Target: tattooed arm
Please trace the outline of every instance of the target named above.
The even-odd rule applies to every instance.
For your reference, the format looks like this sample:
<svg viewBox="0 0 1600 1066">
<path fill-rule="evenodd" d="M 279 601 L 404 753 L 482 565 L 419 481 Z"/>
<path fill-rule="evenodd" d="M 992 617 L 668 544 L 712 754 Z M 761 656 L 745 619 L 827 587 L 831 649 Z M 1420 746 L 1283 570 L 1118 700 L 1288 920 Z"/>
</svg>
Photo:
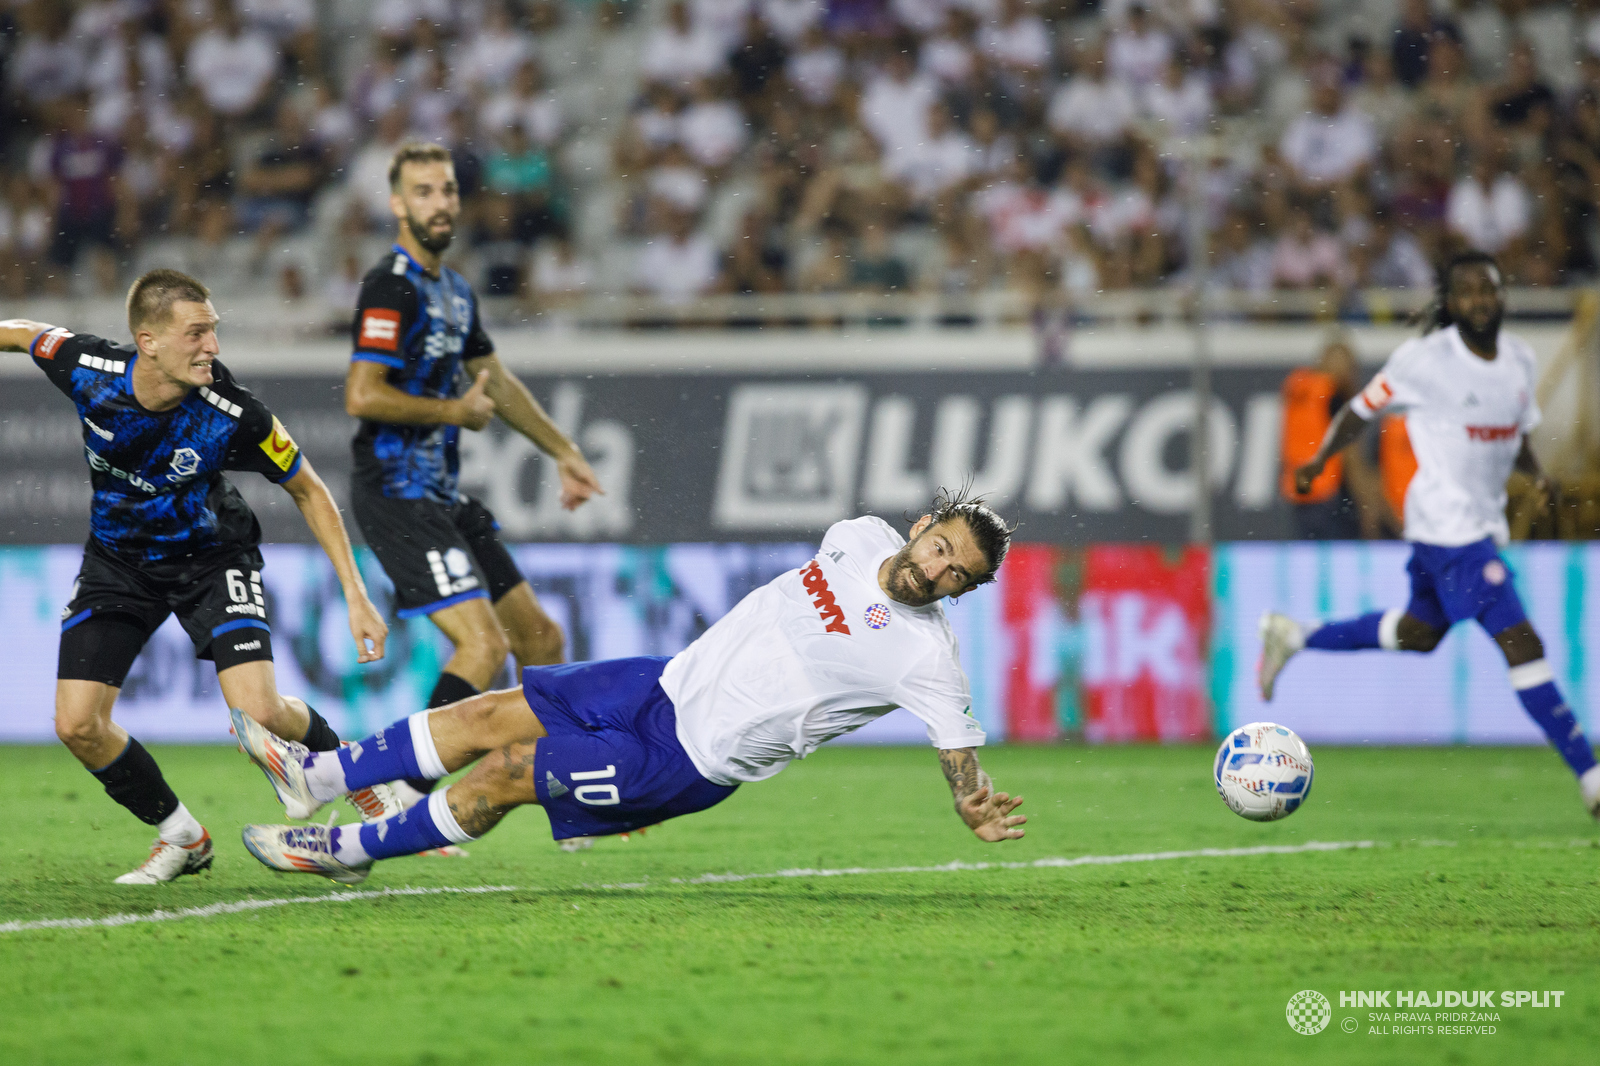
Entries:
<svg viewBox="0 0 1600 1066">
<path fill-rule="evenodd" d="M 1012 797 L 1003 792 L 994 792 L 991 779 L 980 767 L 975 748 L 940 749 L 939 756 L 942 769 L 951 789 L 957 814 L 980 839 L 990 842 L 1021 838 L 1025 831 L 1019 828 L 1027 818 L 1011 814 L 1023 801 L 1022 796 Z"/>
</svg>

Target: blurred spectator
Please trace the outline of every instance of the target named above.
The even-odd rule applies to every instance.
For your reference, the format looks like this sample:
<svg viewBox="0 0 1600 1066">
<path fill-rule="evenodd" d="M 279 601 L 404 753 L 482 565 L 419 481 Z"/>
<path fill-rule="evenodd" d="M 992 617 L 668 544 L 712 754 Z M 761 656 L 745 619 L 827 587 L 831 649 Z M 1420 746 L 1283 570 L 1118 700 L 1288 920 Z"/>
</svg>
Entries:
<svg viewBox="0 0 1600 1066">
<path fill-rule="evenodd" d="M 1358 364 L 1348 344 L 1337 340 L 1326 345 L 1315 367 L 1303 367 L 1290 373 L 1282 386 L 1283 417 L 1280 492 L 1290 506 L 1297 538 L 1304 540 L 1355 540 L 1363 535 L 1363 512 L 1376 504 L 1379 495 L 1376 475 L 1362 453 L 1359 441 L 1332 457 L 1304 496 L 1295 491 L 1294 471 L 1310 460 L 1321 444 L 1334 417 L 1358 389 Z M 1369 536 L 1376 532 L 1376 514 L 1366 521 Z"/>
<path fill-rule="evenodd" d="M 639 254 L 634 271 L 634 284 L 637 291 L 671 302 L 680 302 L 708 293 L 717 283 L 719 274 L 717 250 L 708 237 L 694 231 L 694 216 L 686 211 L 669 212 L 662 231 L 654 235 Z"/>
<path fill-rule="evenodd" d="M 535 251 L 531 281 L 531 293 L 538 307 L 543 310 L 559 310 L 573 307 L 588 293 L 594 282 L 593 268 L 578 256 L 570 240 L 565 234 L 557 233 L 540 242 Z"/>
<path fill-rule="evenodd" d="M 781 250 L 767 243 L 767 219 L 759 213 L 751 212 L 744 217 L 740 232 L 724 255 L 719 287 L 720 291 L 728 293 L 775 293 L 783 291 L 785 258 Z"/>
<path fill-rule="evenodd" d="M 845 72 L 844 54 L 828 40 L 820 26 L 813 26 L 808 30 L 800 48 L 790 56 L 785 65 L 784 76 L 805 102 L 815 106 L 823 106 L 832 102 Z"/>
<path fill-rule="evenodd" d="M 86 59 L 82 45 L 69 35 L 70 11 L 66 4 L 35 2 L 21 5 L 17 10 L 18 41 L 5 66 L 9 88 L 30 105 L 37 106 L 53 103 L 79 91 L 84 86 Z"/>
<path fill-rule="evenodd" d="M 1501 128 L 1515 132 L 1526 131 L 1536 136 L 1542 136 L 1550 131 L 1554 122 L 1557 98 L 1550 86 L 1540 79 L 1532 46 L 1526 40 L 1516 42 L 1510 51 L 1504 79 L 1487 90 L 1486 101 L 1489 117 Z"/>
<path fill-rule="evenodd" d="M 1285 131 L 1279 146 L 1279 152 L 1297 180 L 1308 189 L 1324 188 L 1354 178 L 1374 160 L 1377 148 L 1376 135 L 1370 118 L 1344 101 L 1336 68 L 1324 63 L 1315 74 L 1311 98 L 1313 110 L 1294 120 Z"/>
<path fill-rule="evenodd" d="M 532 143 L 519 124 L 503 130 L 485 163 L 485 184 L 488 189 L 504 198 L 505 210 L 512 219 L 514 239 L 530 245 L 540 237 L 555 231 L 559 225 L 555 201 L 555 179 L 551 160 L 545 151 Z"/>
<path fill-rule="evenodd" d="M 379 118 L 373 139 L 358 152 L 347 171 L 347 187 L 350 193 L 365 209 L 370 227 L 385 231 L 394 225 L 394 216 L 389 204 L 390 192 L 388 174 L 391 160 L 395 152 L 407 138 L 407 117 L 404 110 L 395 106 Z"/>
<path fill-rule="evenodd" d="M 890 54 L 882 72 L 869 81 L 861 98 L 859 113 L 861 123 L 874 137 L 887 154 L 918 144 L 926 138 L 929 109 L 938 97 L 934 81 L 916 72 L 913 46 L 903 41 Z"/>
<path fill-rule="evenodd" d="M 533 56 L 532 41 L 514 25 L 512 14 L 504 0 L 490 0 L 483 6 L 484 20 L 459 51 L 456 68 L 459 72 L 463 88 L 470 92 L 480 89 L 491 92 L 503 89 L 510 84 L 514 76 Z"/>
<path fill-rule="evenodd" d="M 1082 57 L 1078 70 L 1058 89 L 1049 105 L 1048 124 L 1070 151 L 1083 151 L 1107 145 L 1120 139 L 1126 134 L 1136 117 L 1135 97 L 1126 85 L 1107 76 L 1104 48 L 1092 46 Z"/>
<path fill-rule="evenodd" d="M 737 105 L 718 94 L 715 84 L 709 79 L 702 79 L 695 87 L 694 102 L 683 113 L 679 122 L 678 135 L 691 160 L 703 167 L 714 170 L 724 167 L 745 147 L 748 136 L 745 118 Z"/>
<path fill-rule="evenodd" d="M 214 24 L 195 38 L 186 55 L 185 66 L 187 81 L 198 89 L 208 106 L 219 114 L 231 118 L 247 118 L 263 103 L 278 71 L 280 54 L 276 44 L 264 33 L 244 28 L 230 0 L 217 0 L 215 6 L 216 18 Z"/>
<path fill-rule="evenodd" d="M 1463 238 L 1470 247 L 1493 254 L 1501 252 L 1528 230 L 1531 222 L 1531 206 L 1527 189 L 1517 177 L 1506 169 L 1498 154 L 1484 149 L 1475 155 L 1471 169 L 1451 190 L 1447 207 L 1447 220 L 1450 231 Z"/>
<path fill-rule="evenodd" d="M 1205 76 L 1187 70 L 1181 54 L 1174 54 L 1169 60 L 1159 79 L 1146 87 L 1142 94 L 1143 112 L 1150 118 L 1164 124 L 1171 133 L 1182 136 L 1192 136 L 1205 130 L 1209 123 L 1213 108 L 1210 86 Z"/>
<path fill-rule="evenodd" d="M 1126 24 L 1111 33 L 1105 49 L 1105 63 L 1110 76 L 1134 91 L 1139 91 L 1157 82 L 1173 57 L 1174 43 L 1170 35 L 1156 23 L 1144 3 L 1133 3 L 1128 7 Z"/>
<path fill-rule="evenodd" d="M 502 130 L 514 124 L 520 125 L 531 142 L 547 150 L 556 144 L 563 132 L 563 115 L 559 99 L 546 87 L 542 66 L 532 58 L 520 62 L 508 86 L 488 99 L 481 110 L 479 120 L 482 131 L 492 140 Z"/>
<path fill-rule="evenodd" d="M 977 161 L 977 151 L 970 139 L 956 127 L 946 105 L 934 102 L 929 108 L 925 136 L 920 142 L 900 145 L 887 157 L 885 169 L 906 186 L 910 199 L 921 204 L 930 204 L 944 194 L 963 184 L 974 171 Z"/>
<path fill-rule="evenodd" d="M 698 79 L 714 76 L 724 65 L 726 55 L 725 44 L 711 29 L 691 23 L 688 5 L 682 0 L 674 0 L 667 9 L 667 20 L 650 34 L 645 43 L 640 63 L 641 72 L 650 80 L 671 86 L 686 86 Z"/>
<path fill-rule="evenodd" d="M 1339 287 L 1347 283 L 1345 255 L 1334 235 L 1314 227 L 1310 211 L 1302 207 L 1294 207 L 1289 213 L 1287 225 L 1274 246 L 1272 257 L 1272 275 L 1275 288 Z"/>
<path fill-rule="evenodd" d="M 760 0 L 759 9 L 762 18 L 781 42 L 791 48 L 799 44 L 813 26 L 820 26 L 826 5 L 820 0 Z"/>
<path fill-rule="evenodd" d="M 124 153 L 120 142 L 88 130 L 88 99 L 79 96 L 62 108 L 63 130 L 50 139 L 45 168 L 55 204 L 54 235 L 49 254 L 50 261 L 63 271 L 71 271 L 81 252 L 90 251 L 95 278 L 102 292 L 114 291 L 117 287 L 115 226 L 119 175 Z M 58 289 L 64 289 L 64 274 L 53 274 Z"/>
<path fill-rule="evenodd" d="M 909 272 L 904 262 L 892 250 L 888 231 L 878 220 L 868 222 L 863 228 L 857 251 L 850 261 L 848 283 L 851 290 L 880 293 L 906 291 L 910 284 Z"/>
<path fill-rule="evenodd" d="M 1452 24 L 1436 18 L 1431 9 L 1430 0 L 1402 0 L 1400 21 L 1393 34 L 1390 53 L 1394 74 L 1397 80 L 1408 89 L 1415 89 L 1428 75 L 1430 49 L 1435 39 L 1441 36 L 1457 37 L 1459 33 Z"/>
<path fill-rule="evenodd" d="M 1379 210 L 1372 217 L 1370 230 L 1365 240 L 1352 251 L 1358 282 L 1369 287 L 1425 290 L 1432 286 L 1434 272 L 1425 253 L 1413 234 L 1398 228 L 1391 214 L 1385 210 Z"/>
<path fill-rule="evenodd" d="M 312 202 L 324 179 L 325 164 L 322 152 L 312 139 L 299 108 L 293 101 L 285 100 L 278 107 L 274 129 L 256 156 L 238 177 L 237 221 L 245 232 L 264 231 L 265 238 L 300 229 L 308 221 Z"/>
</svg>

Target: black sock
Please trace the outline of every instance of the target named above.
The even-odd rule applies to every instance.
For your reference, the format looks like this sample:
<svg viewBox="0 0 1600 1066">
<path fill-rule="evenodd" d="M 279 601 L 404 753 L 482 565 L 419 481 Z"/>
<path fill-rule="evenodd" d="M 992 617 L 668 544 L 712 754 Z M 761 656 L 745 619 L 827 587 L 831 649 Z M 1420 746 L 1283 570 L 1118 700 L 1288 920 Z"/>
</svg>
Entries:
<svg viewBox="0 0 1600 1066">
<path fill-rule="evenodd" d="M 310 720 L 306 734 L 301 742 L 312 751 L 332 751 L 339 749 L 340 741 L 335 732 L 322 716 L 307 704 Z"/>
<path fill-rule="evenodd" d="M 109 796 L 147 824 L 158 825 L 178 808 L 179 802 L 153 758 L 138 740 L 130 737 L 127 745 L 118 758 L 100 770 L 90 771 L 101 783 Z"/>
<path fill-rule="evenodd" d="M 435 709 L 478 694 L 479 690 L 463 678 L 449 672 L 442 672 L 430 696 L 427 709 Z M 419 779 L 406 779 L 406 783 L 420 793 L 429 794 L 437 784 L 437 780 Z"/>
<path fill-rule="evenodd" d="M 435 709 L 479 694 L 479 690 L 463 678 L 448 672 L 442 672 L 429 698 L 427 709 Z"/>
</svg>

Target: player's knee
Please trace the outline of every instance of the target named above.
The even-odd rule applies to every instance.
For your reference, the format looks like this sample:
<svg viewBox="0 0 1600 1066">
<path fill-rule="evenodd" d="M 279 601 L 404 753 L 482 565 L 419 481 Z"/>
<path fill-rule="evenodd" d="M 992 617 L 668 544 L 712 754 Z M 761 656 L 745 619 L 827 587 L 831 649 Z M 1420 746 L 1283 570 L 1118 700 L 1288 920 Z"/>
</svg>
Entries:
<svg viewBox="0 0 1600 1066">
<path fill-rule="evenodd" d="M 92 713 L 84 713 L 68 708 L 58 707 L 55 718 L 55 732 L 59 740 L 71 750 L 95 746 L 103 739 L 110 724 L 100 716 Z"/>
<path fill-rule="evenodd" d="M 546 620 L 543 624 L 529 631 L 516 634 L 512 643 L 511 650 L 520 665 L 548 665 L 562 662 L 564 656 L 565 636 L 559 624 L 552 620 Z"/>
<path fill-rule="evenodd" d="M 1509 666 L 1514 667 L 1539 660 L 1544 657 L 1544 648 L 1541 640 L 1529 622 L 1525 621 L 1508 628 L 1495 635 L 1495 640 L 1501 649 Z"/>
<path fill-rule="evenodd" d="M 503 665 L 511 649 L 503 631 L 496 628 L 475 634 L 467 650 L 481 667 L 491 675 L 498 672 Z"/>
<path fill-rule="evenodd" d="M 1396 631 L 1398 645 L 1401 650 L 1425 653 L 1433 651 L 1443 638 L 1445 632 L 1408 615 L 1401 618 Z"/>
</svg>

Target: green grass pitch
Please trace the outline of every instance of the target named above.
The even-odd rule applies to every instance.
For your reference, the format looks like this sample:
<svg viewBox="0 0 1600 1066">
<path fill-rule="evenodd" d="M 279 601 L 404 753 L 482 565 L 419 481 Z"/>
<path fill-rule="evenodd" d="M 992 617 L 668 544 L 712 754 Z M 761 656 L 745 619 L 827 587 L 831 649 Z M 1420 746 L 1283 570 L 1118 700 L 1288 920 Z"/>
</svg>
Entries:
<svg viewBox="0 0 1600 1066">
<path fill-rule="evenodd" d="M 394 896 L 279 906 L 161 923 L 0 933 L 0 1063 L 409 1064 L 1079 1063 L 1342 1062 L 1591 1063 L 1600 1026 L 1600 848 L 1570 777 L 1547 749 L 1317 749 L 1317 785 L 1305 809 L 1278 824 L 1254 825 L 1229 814 L 1212 789 L 1208 748 L 992 748 L 983 758 L 1001 786 L 1027 795 L 1028 838 L 1010 845 L 982 846 L 956 820 L 931 750 L 829 749 L 705 813 L 576 855 L 558 852 L 538 809 L 519 810 L 463 860 L 409 858 L 382 864 L 364 887 L 516 886 L 502 893 Z M 155 751 L 177 790 L 218 842 L 214 872 L 158 888 L 119 888 L 108 881 L 140 860 L 149 837 L 60 748 L 0 748 L 0 923 L 149 912 L 228 902 L 334 896 L 331 883 L 267 872 L 238 843 L 241 823 L 278 820 L 279 810 L 262 776 L 231 748 L 170 748 Z M 1339 1007 L 1338 990 L 1564 990 L 1560 1008 L 1501 1008 L 1494 1035 L 1372 1035 L 1366 1011 Z M 1368 849 L 1016 869 L 866 873 L 681 884 L 706 873 L 912 866 L 1273 845 L 1372 840 Z M 1288 998 L 1313 988 L 1333 999 L 1332 1025 L 1313 1037 L 1295 1033 L 1284 1018 Z"/>
</svg>

